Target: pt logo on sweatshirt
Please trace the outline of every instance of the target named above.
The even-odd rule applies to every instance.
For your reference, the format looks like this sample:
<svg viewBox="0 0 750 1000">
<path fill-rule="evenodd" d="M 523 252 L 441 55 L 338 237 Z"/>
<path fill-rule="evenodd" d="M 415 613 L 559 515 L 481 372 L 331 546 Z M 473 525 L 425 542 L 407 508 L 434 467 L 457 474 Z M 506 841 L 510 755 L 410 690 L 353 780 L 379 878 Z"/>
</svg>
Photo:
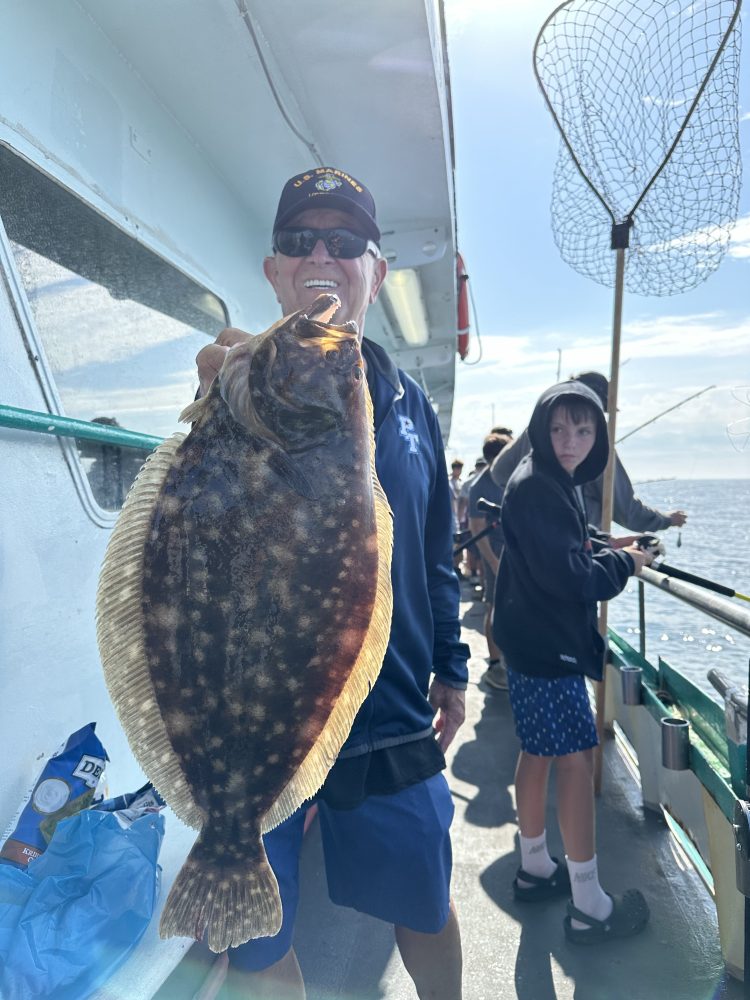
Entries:
<svg viewBox="0 0 750 1000">
<path fill-rule="evenodd" d="M 399 425 L 399 433 L 409 444 L 409 453 L 415 454 L 419 452 L 419 438 L 414 429 L 413 421 L 408 416 L 398 415 Z"/>
</svg>

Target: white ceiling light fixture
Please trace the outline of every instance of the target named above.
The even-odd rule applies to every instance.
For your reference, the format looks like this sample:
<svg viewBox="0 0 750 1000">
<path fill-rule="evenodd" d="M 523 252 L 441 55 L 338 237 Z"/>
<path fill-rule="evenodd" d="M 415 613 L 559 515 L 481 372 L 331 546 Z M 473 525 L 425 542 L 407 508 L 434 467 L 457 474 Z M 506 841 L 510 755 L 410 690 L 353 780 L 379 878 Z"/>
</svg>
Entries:
<svg viewBox="0 0 750 1000">
<path fill-rule="evenodd" d="M 426 312 L 422 296 L 420 281 L 416 270 L 408 268 L 389 271 L 384 287 L 400 332 L 407 344 L 414 347 L 425 346 L 429 340 L 429 331 Z"/>
</svg>

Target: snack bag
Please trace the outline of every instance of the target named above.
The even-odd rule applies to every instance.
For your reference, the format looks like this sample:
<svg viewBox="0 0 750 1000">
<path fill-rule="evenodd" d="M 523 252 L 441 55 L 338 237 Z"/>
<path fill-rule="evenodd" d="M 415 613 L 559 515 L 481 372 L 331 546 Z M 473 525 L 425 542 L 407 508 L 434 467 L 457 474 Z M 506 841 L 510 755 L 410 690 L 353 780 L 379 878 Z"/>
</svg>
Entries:
<svg viewBox="0 0 750 1000">
<path fill-rule="evenodd" d="M 0 860 L 24 867 L 46 850 L 59 821 L 93 804 L 103 777 L 105 766 L 109 759 L 101 743 L 94 733 L 96 723 L 90 723 L 71 735 L 68 739 L 48 760 L 35 784 L 24 801 L 5 834 L 0 852 Z"/>
<path fill-rule="evenodd" d="M 136 820 L 145 815 L 160 812 L 166 805 L 165 801 L 150 782 L 136 791 L 103 801 L 93 806 L 95 810 L 113 813 L 118 823 L 123 829 L 127 829 Z"/>
</svg>

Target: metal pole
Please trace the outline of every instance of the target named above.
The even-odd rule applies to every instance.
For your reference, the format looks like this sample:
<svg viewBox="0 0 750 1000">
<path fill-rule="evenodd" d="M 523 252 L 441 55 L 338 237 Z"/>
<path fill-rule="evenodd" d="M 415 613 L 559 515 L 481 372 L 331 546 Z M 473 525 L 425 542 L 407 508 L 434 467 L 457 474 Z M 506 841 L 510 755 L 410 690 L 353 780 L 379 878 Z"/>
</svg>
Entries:
<svg viewBox="0 0 750 1000">
<path fill-rule="evenodd" d="M 616 418 L 619 380 L 620 350 L 625 260 L 625 247 L 617 247 L 616 254 L 615 290 L 610 375 L 608 394 L 608 422 L 609 458 L 604 475 L 601 530 L 607 532 L 611 529 L 614 490 Z M 602 741 L 604 726 L 605 698 L 605 680 L 596 685 L 596 722 L 600 743 L 594 757 L 594 784 L 595 794 L 599 795 L 601 791 L 602 775 Z M 599 629 L 608 650 L 607 627 L 608 606 L 607 602 L 602 602 L 600 608 Z"/>
<path fill-rule="evenodd" d="M 639 649 L 642 657 L 646 658 L 646 628 L 645 605 L 645 588 L 642 580 L 638 580 L 638 594 L 639 616 Z"/>
</svg>

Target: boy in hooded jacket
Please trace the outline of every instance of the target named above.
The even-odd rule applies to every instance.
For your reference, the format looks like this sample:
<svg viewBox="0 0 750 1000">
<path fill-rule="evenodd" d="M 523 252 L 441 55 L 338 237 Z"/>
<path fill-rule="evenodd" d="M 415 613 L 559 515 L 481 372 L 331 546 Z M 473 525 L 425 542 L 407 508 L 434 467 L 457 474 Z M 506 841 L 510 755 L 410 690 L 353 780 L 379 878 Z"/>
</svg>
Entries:
<svg viewBox="0 0 750 1000">
<path fill-rule="evenodd" d="M 521 746 L 515 781 L 522 862 L 513 883 L 516 900 L 537 901 L 572 894 L 564 924 L 567 939 L 578 944 L 635 934 L 645 926 L 650 913 L 638 889 L 616 897 L 605 892 L 599 884 L 594 834 L 593 749 L 599 741 L 584 678 L 602 679 L 605 645 L 597 627 L 597 601 L 614 598 L 651 557 L 626 540 L 593 541 L 575 487 L 600 475 L 608 462 L 609 448 L 605 418 L 599 397 L 583 383 L 573 380 L 549 388 L 537 402 L 528 428 L 532 449 L 513 474 L 506 489 L 501 517 L 506 546 L 498 572 L 494 613 L 494 637 L 507 657 L 510 701 Z M 549 771 L 554 760 L 557 770 L 557 813 L 566 855 L 566 863 L 549 856 L 546 843 L 545 812 Z"/>
</svg>

